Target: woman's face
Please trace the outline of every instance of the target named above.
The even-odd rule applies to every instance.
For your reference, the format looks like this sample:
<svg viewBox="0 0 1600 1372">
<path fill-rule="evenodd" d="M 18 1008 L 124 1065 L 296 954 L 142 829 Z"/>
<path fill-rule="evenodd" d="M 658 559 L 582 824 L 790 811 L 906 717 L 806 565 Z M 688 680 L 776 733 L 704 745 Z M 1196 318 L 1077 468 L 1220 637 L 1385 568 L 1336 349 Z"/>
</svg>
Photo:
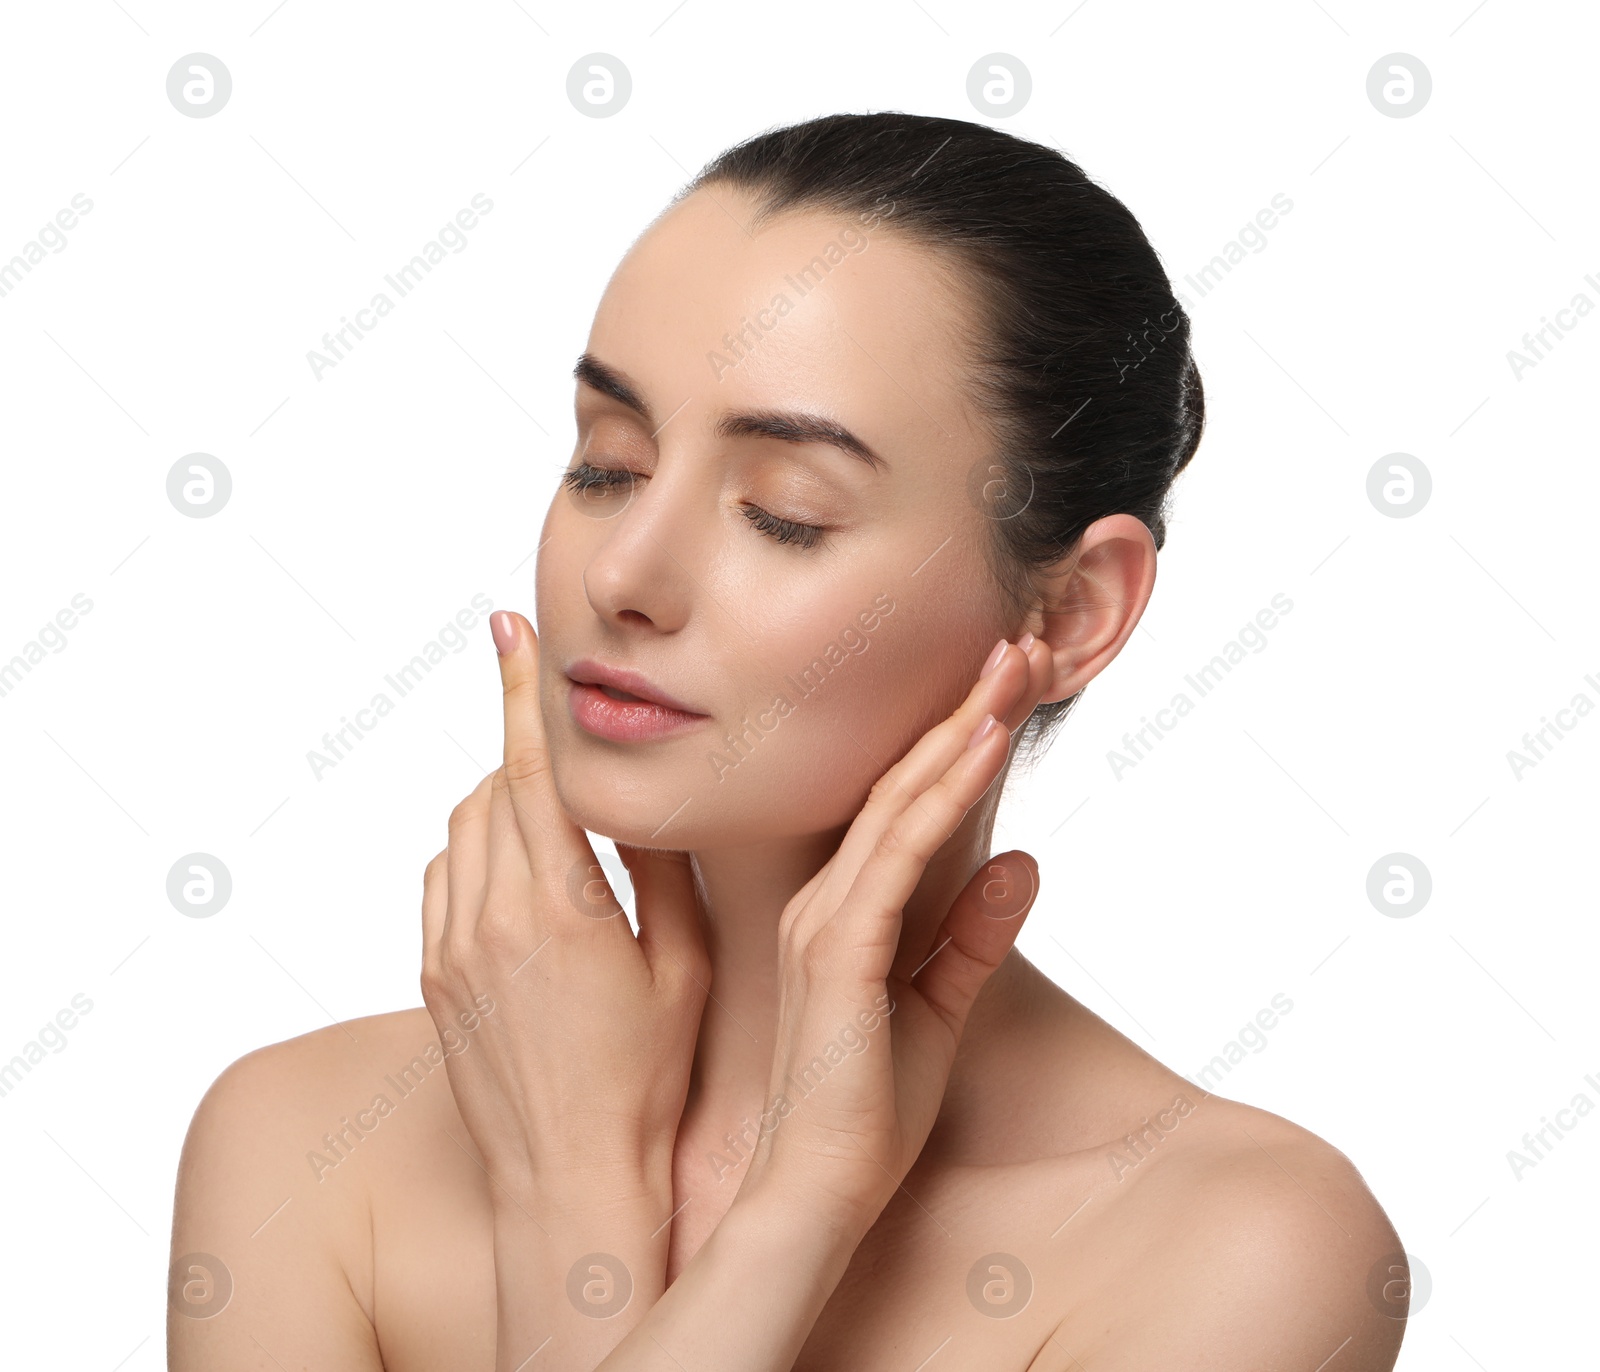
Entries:
<svg viewBox="0 0 1600 1372">
<path fill-rule="evenodd" d="M 891 206 L 878 221 L 806 211 L 787 215 L 747 236 L 750 203 L 724 186 L 692 194 L 655 221 L 618 266 L 596 312 L 576 392 L 576 451 L 544 524 L 536 573 L 541 701 L 556 788 L 568 815 L 590 831 L 646 847 L 705 850 L 834 830 L 851 822 L 877 778 L 963 698 L 994 641 L 1009 629 L 984 551 L 991 529 L 970 492 L 989 441 L 963 400 L 959 297 L 943 284 L 926 252 L 893 236 Z M 611 699 L 597 684 L 574 685 L 592 666 L 625 670 L 700 717 L 669 716 Z"/>
</svg>

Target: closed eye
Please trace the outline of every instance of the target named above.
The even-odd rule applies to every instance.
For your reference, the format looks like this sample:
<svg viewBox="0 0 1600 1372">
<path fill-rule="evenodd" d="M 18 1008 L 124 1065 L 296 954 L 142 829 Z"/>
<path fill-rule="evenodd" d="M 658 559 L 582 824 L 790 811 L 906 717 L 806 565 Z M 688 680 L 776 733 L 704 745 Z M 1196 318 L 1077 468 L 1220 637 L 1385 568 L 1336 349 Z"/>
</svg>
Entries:
<svg viewBox="0 0 1600 1372">
<path fill-rule="evenodd" d="M 635 474 L 625 469 L 599 468 L 585 462 L 581 462 L 563 473 L 561 481 L 568 489 L 581 492 L 597 488 L 606 488 L 631 485 Z"/>
<path fill-rule="evenodd" d="M 746 504 L 740 512 L 758 531 L 780 543 L 796 545 L 803 548 L 813 548 L 821 542 L 826 530 L 823 526 L 800 523 L 776 516 L 757 506 Z M 562 485 L 576 492 L 630 487 L 637 478 L 634 473 L 626 469 L 598 468 L 586 462 L 580 462 L 562 474 Z"/>
<path fill-rule="evenodd" d="M 740 511 L 756 529 L 782 543 L 795 543 L 802 548 L 812 548 L 821 542 L 825 531 L 823 527 L 795 522 L 775 516 L 757 506 L 747 505 Z"/>
</svg>

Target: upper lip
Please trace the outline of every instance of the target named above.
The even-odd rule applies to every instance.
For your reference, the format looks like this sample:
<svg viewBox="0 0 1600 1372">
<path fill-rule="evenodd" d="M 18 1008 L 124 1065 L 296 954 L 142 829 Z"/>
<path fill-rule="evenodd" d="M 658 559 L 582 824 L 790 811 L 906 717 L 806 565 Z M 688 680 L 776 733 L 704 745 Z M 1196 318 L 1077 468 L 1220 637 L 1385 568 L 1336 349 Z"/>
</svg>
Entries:
<svg viewBox="0 0 1600 1372">
<path fill-rule="evenodd" d="M 699 714 L 703 713 L 655 687 L 647 678 L 629 669 L 602 664 L 592 659 L 583 658 L 568 666 L 566 674 L 575 683 L 608 686 L 656 704 L 687 714 Z"/>
</svg>

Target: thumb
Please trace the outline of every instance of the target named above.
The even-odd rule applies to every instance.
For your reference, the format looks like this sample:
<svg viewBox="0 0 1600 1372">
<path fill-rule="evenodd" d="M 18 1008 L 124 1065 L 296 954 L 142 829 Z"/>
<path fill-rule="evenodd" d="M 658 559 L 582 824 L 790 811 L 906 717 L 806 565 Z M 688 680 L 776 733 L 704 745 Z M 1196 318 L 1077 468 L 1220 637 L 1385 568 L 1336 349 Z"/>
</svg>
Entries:
<svg viewBox="0 0 1600 1372">
<path fill-rule="evenodd" d="M 639 944 L 655 977 L 670 976 L 679 980 L 690 979 L 706 989 L 710 978 L 710 964 L 689 854 L 685 852 L 644 849 L 616 841 L 615 849 L 629 871 L 634 890 Z"/>
<path fill-rule="evenodd" d="M 1011 950 L 1039 890 L 1038 863 L 1029 853 L 1013 850 L 985 861 L 956 898 L 933 940 L 933 952 L 913 975 L 914 987 L 959 1039 L 972 1004 L 985 983 Z"/>
</svg>

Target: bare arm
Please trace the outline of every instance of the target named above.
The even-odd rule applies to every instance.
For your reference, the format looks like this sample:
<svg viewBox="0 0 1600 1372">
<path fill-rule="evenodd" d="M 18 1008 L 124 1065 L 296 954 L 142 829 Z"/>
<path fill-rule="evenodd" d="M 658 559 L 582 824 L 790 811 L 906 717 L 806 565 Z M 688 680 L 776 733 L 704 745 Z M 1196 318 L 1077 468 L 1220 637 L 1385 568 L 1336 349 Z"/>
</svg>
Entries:
<svg viewBox="0 0 1600 1372">
<path fill-rule="evenodd" d="M 307 1139 L 317 1137 L 293 1105 L 296 1081 L 313 1071 L 317 1045 L 300 1040 L 257 1051 L 235 1062 L 216 1079 L 196 1110 L 182 1152 L 177 1181 L 168 1308 L 168 1366 L 171 1372 L 301 1369 L 305 1372 L 383 1372 L 373 1328 L 347 1277 L 341 1251 L 365 1225 L 344 1194 L 317 1187 L 303 1160 Z"/>
<path fill-rule="evenodd" d="M 631 1328 L 639 1323 L 663 1294 L 670 1207 L 670 1185 L 656 1200 L 647 1195 L 607 1198 L 608 1184 L 602 1181 L 560 1196 L 530 1188 L 496 1186 L 494 1204 L 494 1258 L 497 1308 L 497 1371 L 590 1372 Z"/>
<path fill-rule="evenodd" d="M 538 641 L 524 617 L 498 611 L 491 619 L 501 669 L 505 717 L 504 761 L 450 814 L 449 843 L 424 872 L 422 992 L 440 1034 L 471 1030 L 472 1047 L 446 1059 L 455 1101 L 492 1183 L 498 1371 L 590 1372 L 663 1292 L 670 1226 L 672 1146 L 683 1104 L 710 972 L 688 856 L 619 847 L 638 896 L 639 934 L 635 937 L 583 830 L 564 812 L 552 781 L 538 700 Z"/>
<path fill-rule="evenodd" d="M 844 1219 L 835 1223 L 784 1195 L 746 1187 L 683 1272 L 614 1351 L 598 1365 L 596 1372 L 673 1372 L 684 1367 L 703 1372 L 789 1372 L 822 1311 L 845 1272 L 866 1228 Z"/>
</svg>

